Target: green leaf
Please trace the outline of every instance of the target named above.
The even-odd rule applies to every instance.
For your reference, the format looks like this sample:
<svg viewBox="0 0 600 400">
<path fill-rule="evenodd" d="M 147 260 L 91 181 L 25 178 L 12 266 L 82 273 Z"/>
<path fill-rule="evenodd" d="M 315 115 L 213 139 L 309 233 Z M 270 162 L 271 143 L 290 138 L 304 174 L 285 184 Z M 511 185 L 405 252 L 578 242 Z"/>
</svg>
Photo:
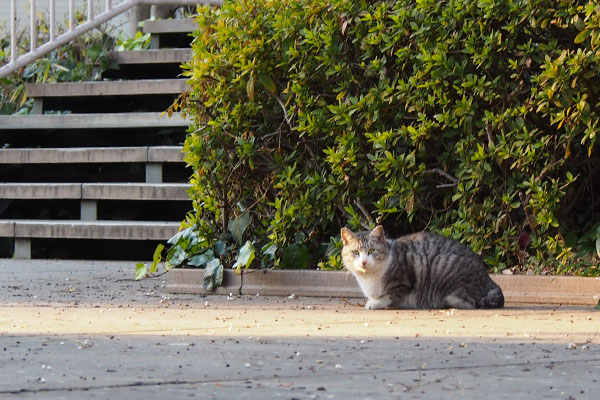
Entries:
<svg viewBox="0 0 600 400">
<path fill-rule="evenodd" d="M 586 29 L 582 31 L 575 37 L 574 42 L 574 43 L 578 44 L 584 42 L 589 36 L 592 30 Z"/>
<path fill-rule="evenodd" d="M 254 87 L 254 77 L 251 73 L 250 76 L 247 82 L 246 89 L 249 100 L 252 102 L 254 101 L 255 94 Z"/>
<path fill-rule="evenodd" d="M 573 19 L 573 24 L 579 31 L 583 31 L 581 30 L 585 29 L 585 23 L 584 19 L 580 18 L 582 17 L 578 15 L 575 15 Z"/>
<path fill-rule="evenodd" d="M 181 247 L 176 245 L 172 247 L 171 247 L 168 252 L 166 258 L 166 262 L 167 262 L 173 266 L 177 266 L 183 263 L 183 262 L 188 256 L 187 252 Z"/>
<path fill-rule="evenodd" d="M 577 245 L 578 239 L 577 235 L 573 232 L 568 232 L 564 237 L 566 246 L 569 247 L 574 247 Z"/>
<path fill-rule="evenodd" d="M 147 276 L 147 266 L 143 263 L 137 263 L 136 266 L 135 280 L 140 280 Z"/>
<path fill-rule="evenodd" d="M 295 243 L 286 247 L 282 249 L 282 254 L 281 265 L 283 268 L 300 269 L 305 269 L 309 266 L 310 258 L 310 253 L 307 245 Z"/>
<path fill-rule="evenodd" d="M 157 269 L 158 265 L 162 260 L 162 252 L 164 248 L 164 244 L 159 244 L 155 250 L 154 254 L 153 255 L 153 260 L 149 273 L 150 274 L 154 273 Z"/>
<path fill-rule="evenodd" d="M 227 250 L 227 243 L 222 240 L 218 240 L 213 246 L 213 251 L 216 256 L 219 257 L 225 254 Z"/>
<path fill-rule="evenodd" d="M 180 239 L 191 232 L 192 228 L 193 227 L 191 227 L 180 231 L 171 237 L 167 242 L 169 244 L 173 245 L 179 242 Z"/>
<path fill-rule="evenodd" d="M 236 269 L 236 272 L 239 272 L 242 266 L 247 269 L 255 258 L 255 249 L 253 245 L 250 241 L 247 241 L 244 246 L 240 249 L 237 260 L 231 268 Z"/>
<path fill-rule="evenodd" d="M 216 258 L 212 250 L 209 249 L 202 253 L 193 256 L 188 260 L 187 264 L 193 266 L 200 267 L 206 264 L 210 261 Z"/>
<path fill-rule="evenodd" d="M 174 265 L 167 262 L 164 263 L 164 268 L 165 272 L 166 272 L 173 268 L 177 267 L 177 265 Z"/>
<path fill-rule="evenodd" d="M 92 62 L 95 62 L 98 58 L 102 51 L 102 47 L 100 44 L 96 44 L 92 46 L 87 48 L 86 53 L 86 54 Z"/>
<path fill-rule="evenodd" d="M 203 286 L 206 290 L 210 291 L 214 291 L 217 287 L 221 286 L 223 279 L 223 267 L 219 259 L 215 258 L 206 264 L 206 267 L 203 282 Z"/>
<path fill-rule="evenodd" d="M 266 256 L 268 256 L 269 259 L 272 260 L 275 258 L 275 254 L 277 250 L 277 246 L 274 244 L 266 244 L 261 250 L 262 254 Z"/>
<path fill-rule="evenodd" d="M 241 245 L 243 238 L 243 234 L 250 224 L 250 216 L 249 212 L 244 212 L 240 217 L 236 218 L 230 220 L 228 224 L 228 230 L 239 245 Z"/>
<path fill-rule="evenodd" d="M 264 74 L 259 74 L 259 79 L 261 82 L 269 92 L 274 93 L 276 92 L 276 86 L 273 80 L 268 75 Z"/>
<path fill-rule="evenodd" d="M 306 236 L 303 231 L 299 231 L 295 233 L 294 238 L 295 242 L 298 243 L 302 243 L 305 241 L 306 237 Z"/>
</svg>

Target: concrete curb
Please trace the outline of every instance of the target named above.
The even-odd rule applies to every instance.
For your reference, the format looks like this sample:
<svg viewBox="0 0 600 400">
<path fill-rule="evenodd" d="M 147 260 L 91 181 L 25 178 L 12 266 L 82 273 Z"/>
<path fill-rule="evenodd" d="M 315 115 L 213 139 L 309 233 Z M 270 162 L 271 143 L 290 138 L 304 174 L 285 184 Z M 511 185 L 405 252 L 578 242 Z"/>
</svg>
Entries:
<svg viewBox="0 0 600 400">
<path fill-rule="evenodd" d="M 204 269 L 171 269 L 168 274 L 167 292 L 175 294 L 228 294 L 288 296 L 293 294 L 297 296 L 320 297 L 335 297 L 360 298 L 364 297 L 353 276 L 345 271 L 283 270 L 249 270 L 238 276 L 233 270 L 225 270 L 223 285 L 214 292 L 207 292 L 203 287 Z M 592 278 L 561 276 L 492 275 L 492 279 L 502 288 L 507 303 L 520 304 L 564 305 L 578 305 L 593 306 L 597 305 L 600 297 L 600 278 Z"/>
</svg>

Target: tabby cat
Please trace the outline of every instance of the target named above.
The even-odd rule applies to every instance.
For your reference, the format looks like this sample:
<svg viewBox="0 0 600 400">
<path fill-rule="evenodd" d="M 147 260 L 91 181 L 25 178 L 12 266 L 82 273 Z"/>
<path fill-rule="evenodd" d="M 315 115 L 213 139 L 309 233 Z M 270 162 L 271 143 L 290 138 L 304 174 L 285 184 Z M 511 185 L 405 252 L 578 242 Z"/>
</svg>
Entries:
<svg viewBox="0 0 600 400">
<path fill-rule="evenodd" d="M 342 260 L 346 268 L 352 272 L 368 300 L 365 307 L 369 309 L 399 308 L 408 309 L 453 308 L 499 308 L 504 306 L 504 298 L 501 288 L 489 278 L 486 266 L 481 258 L 467 247 L 457 241 L 428 232 L 423 232 L 401 237 L 395 240 L 387 239 L 381 225 L 369 232 L 354 233 L 346 228 L 342 228 L 341 235 L 343 241 Z"/>
</svg>

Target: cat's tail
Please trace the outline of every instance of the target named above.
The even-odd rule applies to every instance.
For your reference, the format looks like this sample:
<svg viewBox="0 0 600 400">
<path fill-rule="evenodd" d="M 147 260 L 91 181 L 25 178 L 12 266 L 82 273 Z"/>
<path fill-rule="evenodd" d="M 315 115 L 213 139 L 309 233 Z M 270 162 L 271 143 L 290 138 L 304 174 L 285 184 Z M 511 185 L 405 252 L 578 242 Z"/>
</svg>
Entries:
<svg viewBox="0 0 600 400">
<path fill-rule="evenodd" d="M 504 297 L 501 288 L 494 282 L 490 279 L 487 289 L 488 289 L 487 294 L 477 302 L 477 308 L 502 308 L 504 305 Z"/>
</svg>

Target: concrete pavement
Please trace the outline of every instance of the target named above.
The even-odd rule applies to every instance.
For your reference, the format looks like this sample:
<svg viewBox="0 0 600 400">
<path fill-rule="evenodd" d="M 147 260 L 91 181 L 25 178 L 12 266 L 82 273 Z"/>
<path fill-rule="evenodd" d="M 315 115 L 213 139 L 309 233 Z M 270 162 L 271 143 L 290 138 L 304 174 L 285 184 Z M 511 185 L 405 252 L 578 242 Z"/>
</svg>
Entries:
<svg viewBox="0 0 600 400">
<path fill-rule="evenodd" d="M 511 305 L 501 310 L 366 311 L 361 307 L 364 302 L 356 299 L 247 296 L 203 296 L 166 294 L 164 278 L 133 282 L 134 262 L 61 262 L 0 260 L 1 291 L 0 322 L 0 399 L 68 399 L 107 398 L 147 399 L 195 397 L 213 399 L 361 399 L 438 398 L 508 399 L 531 398 L 568 399 L 596 399 L 600 390 L 600 313 L 590 307 L 531 307 Z"/>
</svg>

